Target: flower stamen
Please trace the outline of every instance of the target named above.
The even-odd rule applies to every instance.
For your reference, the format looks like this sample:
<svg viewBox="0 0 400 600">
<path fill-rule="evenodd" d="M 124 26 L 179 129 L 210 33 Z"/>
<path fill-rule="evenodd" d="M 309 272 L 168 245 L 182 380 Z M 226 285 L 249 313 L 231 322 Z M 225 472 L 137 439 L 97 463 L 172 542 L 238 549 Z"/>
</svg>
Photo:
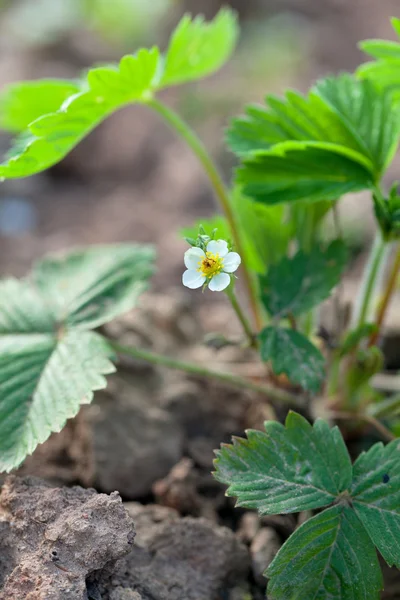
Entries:
<svg viewBox="0 0 400 600">
<path fill-rule="evenodd" d="M 213 277 L 221 272 L 223 268 L 224 264 L 223 258 L 217 253 L 215 254 L 207 251 L 205 257 L 198 263 L 198 267 L 197 271 L 200 272 L 208 278 Z"/>
</svg>

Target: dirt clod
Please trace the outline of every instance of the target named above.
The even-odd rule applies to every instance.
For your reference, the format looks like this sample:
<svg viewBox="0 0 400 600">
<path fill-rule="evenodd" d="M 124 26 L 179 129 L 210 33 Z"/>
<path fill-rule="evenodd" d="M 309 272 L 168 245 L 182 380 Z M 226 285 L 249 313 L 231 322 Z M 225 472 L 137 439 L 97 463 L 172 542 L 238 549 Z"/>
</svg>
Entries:
<svg viewBox="0 0 400 600">
<path fill-rule="evenodd" d="M 12 476 L 5 481 L 0 498 L 0 522 L 2 534 L 0 542 L 0 571 L 2 590 L 0 594 L 0 600 L 87 600 L 86 579 L 91 572 L 100 570 L 130 552 L 134 538 L 133 522 L 124 508 L 118 493 L 114 492 L 109 496 L 78 487 L 68 488 L 54 488 L 34 477 L 19 478 Z"/>
<path fill-rule="evenodd" d="M 135 546 L 127 557 L 118 562 L 115 572 L 108 576 L 103 572 L 99 581 L 102 598 L 109 600 L 216 600 L 222 598 L 231 600 L 233 591 L 239 585 L 244 585 L 249 569 L 249 556 L 245 547 L 240 543 L 229 529 L 217 526 L 204 519 L 183 518 L 179 519 L 177 513 L 171 509 L 139 505 L 129 503 L 130 511 L 134 515 L 137 533 Z"/>
</svg>

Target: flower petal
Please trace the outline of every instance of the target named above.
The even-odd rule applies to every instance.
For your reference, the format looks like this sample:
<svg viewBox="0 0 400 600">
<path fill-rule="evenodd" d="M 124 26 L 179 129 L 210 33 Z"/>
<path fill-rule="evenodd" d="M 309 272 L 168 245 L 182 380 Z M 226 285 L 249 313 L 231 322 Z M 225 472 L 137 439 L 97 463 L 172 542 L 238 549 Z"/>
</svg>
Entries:
<svg viewBox="0 0 400 600">
<path fill-rule="evenodd" d="M 211 240 L 207 245 L 207 252 L 211 252 L 213 254 L 219 254 L 220 257 L 225 257 L 228 253 L 228 243 L 224 240 Z"/>
<path fill-rule="evenodd" d="M 185 252 L 184 257 L 184 263 L 187 269 L 197 270 L 198 264 L 201 260 L 205 258 L 205 252 L 200 248 L 196 247 L 192 247 Z"/>
<path fill-rule="evenodd" d="M 223 271 L 227 273 L 231 273 L 235 272 L 241 263 L 241 258 L 239 254 L 235 252 L 229 252 L 225 257 L 223 263 Z"/>
<path fill-rule="evenodd" d="M 228 284 L 229 286 L 231 280 L 230 276 L 226 273 L 221 273 L 219 274 L 214 276 L 210 281 L 208 285 L 209 289 L 212 291 L 221 291 L 228 287 Z"/>
<path fill-rule="evenodd" d="M 206 278 L 203 274 L 198 272 L 195 270 L 187 270 L 183 273 L 182 280 L 182 284 L 191 289 L 196 289 L 202 286 L 206 280 Z"/>
</svg>

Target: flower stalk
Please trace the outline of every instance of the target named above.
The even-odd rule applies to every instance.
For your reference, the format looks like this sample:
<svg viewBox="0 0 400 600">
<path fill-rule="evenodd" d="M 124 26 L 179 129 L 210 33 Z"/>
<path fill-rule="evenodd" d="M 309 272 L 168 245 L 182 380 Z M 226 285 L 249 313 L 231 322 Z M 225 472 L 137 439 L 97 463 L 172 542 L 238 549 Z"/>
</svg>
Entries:
<svg viewBox="0 0 400 600">
<path fill-rule="evenodd" d="M 243 242 L 237 218 L 231 204 L 229 194 L 216 167 L 208 152 L 200 140 L 187 124 L 182 120 L 178 114 L 156 99 L 153 98 L 147 102 L 148 106 L 158 112 L 174 131 L 176 131 L 187 143 L 200 161 L 206 172 L 231 229 L 236 248 L 238 252 L 243 258 L 243 262 L 242 266 L 246 290 L 249 300 L 257 329 L 261 330 L 263 323 L 262 317 L 257 295 L 252 276 L 245 260 L 245 255 Z"/>
<path fill-rule="evenodd" d="M 234 286 L 234 281 L 226 288 L 225 292 L 230 301 L 233 308 L 240 322 L 247 337 L 250 347 L 257 348 L 257 338 L 253 332 L 251 328 L 250 324 L 243 311 L 240 305 L 236 296 Z"/>
<path fill-rule="evenodd" d="M 167 356 L 134 347 L 121 344 L 113 340 L 107 339 L 113 350 L 120 354 L 126 355 L 153 364 L 185 372 L 196 376 L 203 377 L 231 385 L 238 388 L 245 389 L 260 393 L 264 395 L 271 401 L 290 406 L 302 406 L 301 398 L 281 389 L 266 383 L 260 384 L 246 378 L 230 373 L 212 370 L 202 365 L 195 364 L 171 358 Z"/>
<path fill-rule="evenodd" d="M 359 295 L 357 299 L 352 318 L 352 328 L 359 328 L 367 322 L 371 314 L 371 308 L 372 302 L 381 284 L 383 275 L 383 266 L 386 262 L 390 254 L 391 248 L 391 244 L 384 240 L 380 231 L 378 231 L 375 237 L 364 273 Z"/>
<path fill-rule="evenodd" d="M 369 346 L 372 346 L 376 344 L 380 336 L 382 328 L 389 305 L 396 287 L 399 276 L 400 268 L 400 245 L 398 242 L 397 247 L 397 251 L 389 275 L 384 291 L 382 299 L 380 303 L 375 321 L 376 329 L 369 339 Z"/>
</svg>

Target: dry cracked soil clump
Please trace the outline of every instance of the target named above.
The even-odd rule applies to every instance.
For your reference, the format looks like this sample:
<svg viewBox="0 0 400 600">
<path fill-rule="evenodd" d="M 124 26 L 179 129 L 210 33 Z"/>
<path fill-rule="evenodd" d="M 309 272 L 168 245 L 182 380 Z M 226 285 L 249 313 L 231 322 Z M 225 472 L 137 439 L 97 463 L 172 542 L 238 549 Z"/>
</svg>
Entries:
<svg viewBox="0 0 400 600">
<path fill-rule="evenodd" d="M 165 507 L 129 503 L 124 507 L 118 493 L 98 494 L 95 490 L 78 487 L 66 488 L 54 488 L 34 477 L 19 478 L 11 475 L 3 485 L 0 500 L 0 600 L 207 600 L 234 599 L 235 590 L 245 590 L 249 567 L 249 556 L 246 548 L 229 529 L 217 526 L 203 519 L 181 518 L 177 512 Z M 134 532 L 134 520 L 137 524 L 137 537 Z"/>
<path fill-rule="evenodd" d="M 87 600 L 86 579 L 88 575 L 130 552 L 134 538 L 133 522 L 124 508 L 119 494 L 97 494 L 94 490 L 77 487 L 69 488 L 53 488 L 36 478 L 29 477 L 22 479 L 10 476 L 3 486 L 0 498 L 0 546 L 0 585 L 4 586 L 0 594 L 0 600 Z"/>
</svg>

